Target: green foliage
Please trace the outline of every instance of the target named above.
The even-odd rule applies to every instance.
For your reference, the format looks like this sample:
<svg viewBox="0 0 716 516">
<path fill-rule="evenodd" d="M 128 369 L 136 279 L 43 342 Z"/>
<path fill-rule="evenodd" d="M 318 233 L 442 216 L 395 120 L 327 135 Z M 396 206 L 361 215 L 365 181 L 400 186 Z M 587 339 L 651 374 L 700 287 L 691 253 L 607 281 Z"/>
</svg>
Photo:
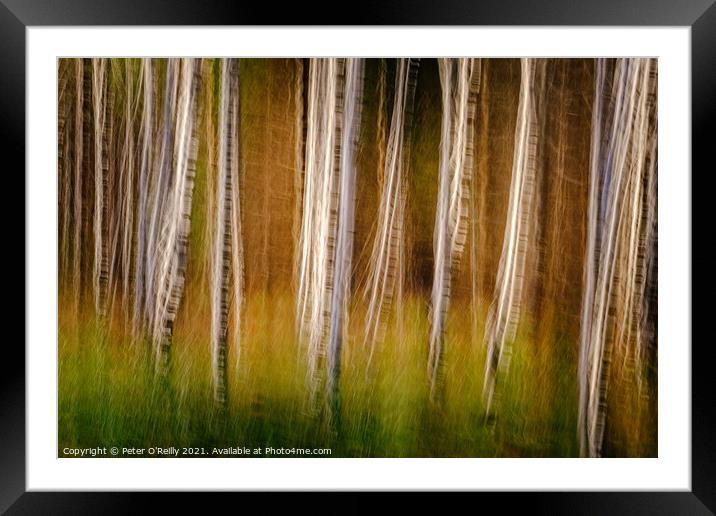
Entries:
<svg viewBox="0 0 716 516">
<path fill-rule="evenodd" d="M 291 297 L 268 299 L 258 296 L 248 301 L 241 356 L 230 355 L 228 406 L 223 414 L 215 408 L 212 395 L 209 344 L 199 336 L 177 336 L 173 344 L 168 381 L 164 382 L 155 374 L 148 343 L 124 340 L 92 323 L 73 331 L 61 328 L 59 346 L 59 447 L 186 447 L 272 447 L 332 448 L 332 457 L 449 457 L 576 456 L 576 376 L 568 350 L 572 343 L 559 341 L 540 347 L 522 334 L 514 344 L 510 369 L 501 386 L 495 419 L 486 420 L 481 394 L 485 352 L 481 341 L 470 338 L 465 310 L 453 310 L 448 326 L 443 377 L 438 395 L 431 401 L 426 371 L 428 322 L 424 303 L 413 299 L 406 302 L 402 324 L 392 324 L 383 346 L 376 351 L 370 371 L 360 329 L 361 318 L 357 313 L 343 353 L 340 421 L 329 426 L 319 412 L 309 410 L 303 348 L 294 338 Z"/>
</svg>

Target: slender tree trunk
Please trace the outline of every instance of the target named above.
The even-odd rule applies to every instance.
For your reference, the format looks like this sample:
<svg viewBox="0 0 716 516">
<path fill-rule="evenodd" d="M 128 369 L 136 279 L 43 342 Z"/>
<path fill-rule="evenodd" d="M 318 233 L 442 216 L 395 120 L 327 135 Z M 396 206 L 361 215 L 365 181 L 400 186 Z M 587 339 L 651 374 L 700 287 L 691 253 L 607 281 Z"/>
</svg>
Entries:
<svg viewBox="0 0 716 516">
<path fill-rule="evenodd" d="M 525 271 L 525 258 L 532 231 L 535 199 L 535 181 L 538 165 L 538 141 L 540 137 L 540 107 L 542 100 L 546 61 L 524 57 L 521 61 L 522 74 L 517 123 L 515 134 L 513 165 L 507 220 L 495 289 L 496 293 L 489 311 L 486 334 L 487 348 L 485 379 L 483 388 L 486 410 L 489 416 L 493 403 L 499 369 L 506 372 L 511 358 L 511 343 L 515 337 L 523 301 L 522 294 Z"/>
<path fill-rule="evenodd" d="M 235 60 L 221 59 L 221 82 L 219 106 L 219 146 L 218 150 L 216 199 L 217 215 L 212 256 L 212 367 L 215 401 L 220 409 L 225 409 L 227 402 L 227 344 L 229 329 L 229 307 L 231 296 L 235 307 L 233 332 L 238 355 L 239 331 L 242 280 L 241 261 L 241 245 L 238 179 L 238 64 Z"/>
<path fill-rule="evenodd" d="M 650 114 L 655 104 L 656 72 L 654 61 L 650 59 L 618 59 L 613 72 L 607 69 L 606 60 L 598 59 L 596 66 L 595 103 L 593 117 L 588 218 L 588 238 L 581 320 L 579 375 L 579 424 L 580 452 L 582 456 L 599 457 L 603 451 L 607 415 L 606 408 L 614 355 L 628 356 L 631 341 L 639 349 L 644 338 L 640 331 L 642 316 L 647 300 L 641 293 L 645 287 L 645 276 L 642 272 L 649 259 L 645 254 L 639 258 L 637 242 L 645 227 L 653 227 L 650 220 L 642 221 L 644 210 L 640 205 L 643 196 L 641 188 L 655 172 L 652 152 L 655 148 L 656 131 L 648 131 Z M 604 103 L 610 81 L 612 102 Z M 644 242 L 643 253 L 652 248 Z"/>
<path fill-rule="evenodd" d="M 396 290 L 402 292 L 402 284 L 399 280 L 403 269 L 400 260 L 404 238 L 403 234 L 405 193 L 404 178 L 404 170 L 409 159 L 413 104 L 417 77 L 418 61 L 413 59 L 399 59 L 397 65 L 394 102 L 386 153 L 385 169 L 383 174 L 377 221 L 377 232 L 373 244 L 365 293 L 368 304 L 365 327 L 365 340 L 369 348 L 368 368 L 370 367 L 376 346 L 385 337 L 386 321 Z"/>
<path fill-rule="evenodd" d="M 428 370 L 432 396 L 439 381 L 442 359 L 445 329 L 453 270 L 457 269 L 460 263 L 467 235 L 470 197 L 470 179 L 472 175 L 474 149 L 473 144 L 475 113 L 479 83 L 479 63 L 473 59 L 461 58 L 457 59 L 439 59 L 439 66 L 443 96 L 443 112 L 440 157 L 438 201 L 434 232 L 434 274 L 431 304 L 431 326 Z"/>
</svg>

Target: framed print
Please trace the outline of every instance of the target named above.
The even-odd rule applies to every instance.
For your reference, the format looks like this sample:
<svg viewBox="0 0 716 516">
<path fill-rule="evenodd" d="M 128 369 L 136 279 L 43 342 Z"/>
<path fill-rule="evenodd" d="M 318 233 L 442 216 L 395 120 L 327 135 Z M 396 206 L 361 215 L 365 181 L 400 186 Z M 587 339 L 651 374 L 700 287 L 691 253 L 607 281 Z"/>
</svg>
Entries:
<svg viewBox="0 0 716 516">
<path fill-rule="evenodd" d="M 100 3 L 38 4 L 3 1 L 5 150 L 26 173 L 26 348 L 7 363 L 26 363 L 3 380 L 3 508 L 17 514 L 133 503 L 125 494 L 91 495 L 76 491 L 425 491 L 531 491 L 521 500 L 550 512 L 710 512 L 714 507 L 713 405 L 704 343 L 691 339 L 691 168 L 703 160 L 713 113 L 715 8 L 708 1 L 645 7 L 632 4 L 565 6 L 552 12 L 527 5 L 414 7 L 405 13 L 364 11 L 352 26 L 317 26 L 305 13 L 249 11 L 179 1 L 170 17 L 154 2 L 130 11 Z M 286 21 L 313 26 L 275 26 Z"/>
</svg>

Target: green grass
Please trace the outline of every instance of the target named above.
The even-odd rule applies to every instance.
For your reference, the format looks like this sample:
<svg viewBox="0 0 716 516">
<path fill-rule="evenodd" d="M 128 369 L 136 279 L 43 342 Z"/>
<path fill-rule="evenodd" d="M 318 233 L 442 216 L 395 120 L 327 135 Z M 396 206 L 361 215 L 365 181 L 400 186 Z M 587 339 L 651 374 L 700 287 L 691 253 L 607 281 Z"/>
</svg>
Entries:
<svg viewBox="0 0 716 516">
<path fill-rule="evenodd" d="M 309 409 L 304 349 L 294 337 L 292 300 L 289 296 L 267 299 L 257 295 L 246 305 L 239 366 L 230 352 L 228 407 L 224 415 L 215 410 L 212 399 L 208 328 L 195 321 L 176 331 L 167 381 L 162 383 L 155 375 L 147 343 L 123 339 L 124 331 L 109 331 L 94 322 L 59 327 L 59 451 L 66 447 L 202 447 L 208 450 L 215 446 L 331 448 L 333 457 L 557 457 L 578 455 L 576 420 L 577 395 L 573 343 L 557 339 L 549 345 L 539 345 L 518 334 L 508 374 L 501 378 L 495 419 L 487 421 L 481 395 L 485 350 L 481 340 L 471 341 L 467 310 L 452 310 L 445 347 L 442 387 L 431 402 L 426 372 L 428 323 L 424 302 L 412 299 L 405 303 L 402 337 L 398 338 L 397 324 L 392 324 L 383 346 L 377 350 L 370 371 L 366 366 L 366 353 L 359 329 L 363 317 L 354 313 L 351 334 L 344 346 L 339 427 L 327 425 L 324 418 Z"/>
</svg>

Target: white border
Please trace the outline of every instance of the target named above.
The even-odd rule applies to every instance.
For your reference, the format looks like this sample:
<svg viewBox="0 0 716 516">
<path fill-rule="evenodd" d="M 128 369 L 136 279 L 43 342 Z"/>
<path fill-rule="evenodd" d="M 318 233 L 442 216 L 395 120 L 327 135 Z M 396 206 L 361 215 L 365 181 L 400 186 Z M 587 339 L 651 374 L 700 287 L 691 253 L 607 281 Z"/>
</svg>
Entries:
<svg viewBox="0 0 716 516">
<path fill-rule="evenodd" d="M 68 489 L 96 490 L 356 489 L 490 489 L 550 490 L 565 489 L 638 490 L 665 489 L 690 490 L 691 392 L 690 271 L 690 28 L 682 28 L 260 28 L 31 28 L 27 29 L 27 290 L 27 490 Z M 658 56 L 659 60 L 659 377 L 659 459 L 205 459 L 57 459 L 56 336 L 57 175 L 56 162 L 56 58 L 60 56 L 151 56 L 552 56 Z"/>
</svg>

